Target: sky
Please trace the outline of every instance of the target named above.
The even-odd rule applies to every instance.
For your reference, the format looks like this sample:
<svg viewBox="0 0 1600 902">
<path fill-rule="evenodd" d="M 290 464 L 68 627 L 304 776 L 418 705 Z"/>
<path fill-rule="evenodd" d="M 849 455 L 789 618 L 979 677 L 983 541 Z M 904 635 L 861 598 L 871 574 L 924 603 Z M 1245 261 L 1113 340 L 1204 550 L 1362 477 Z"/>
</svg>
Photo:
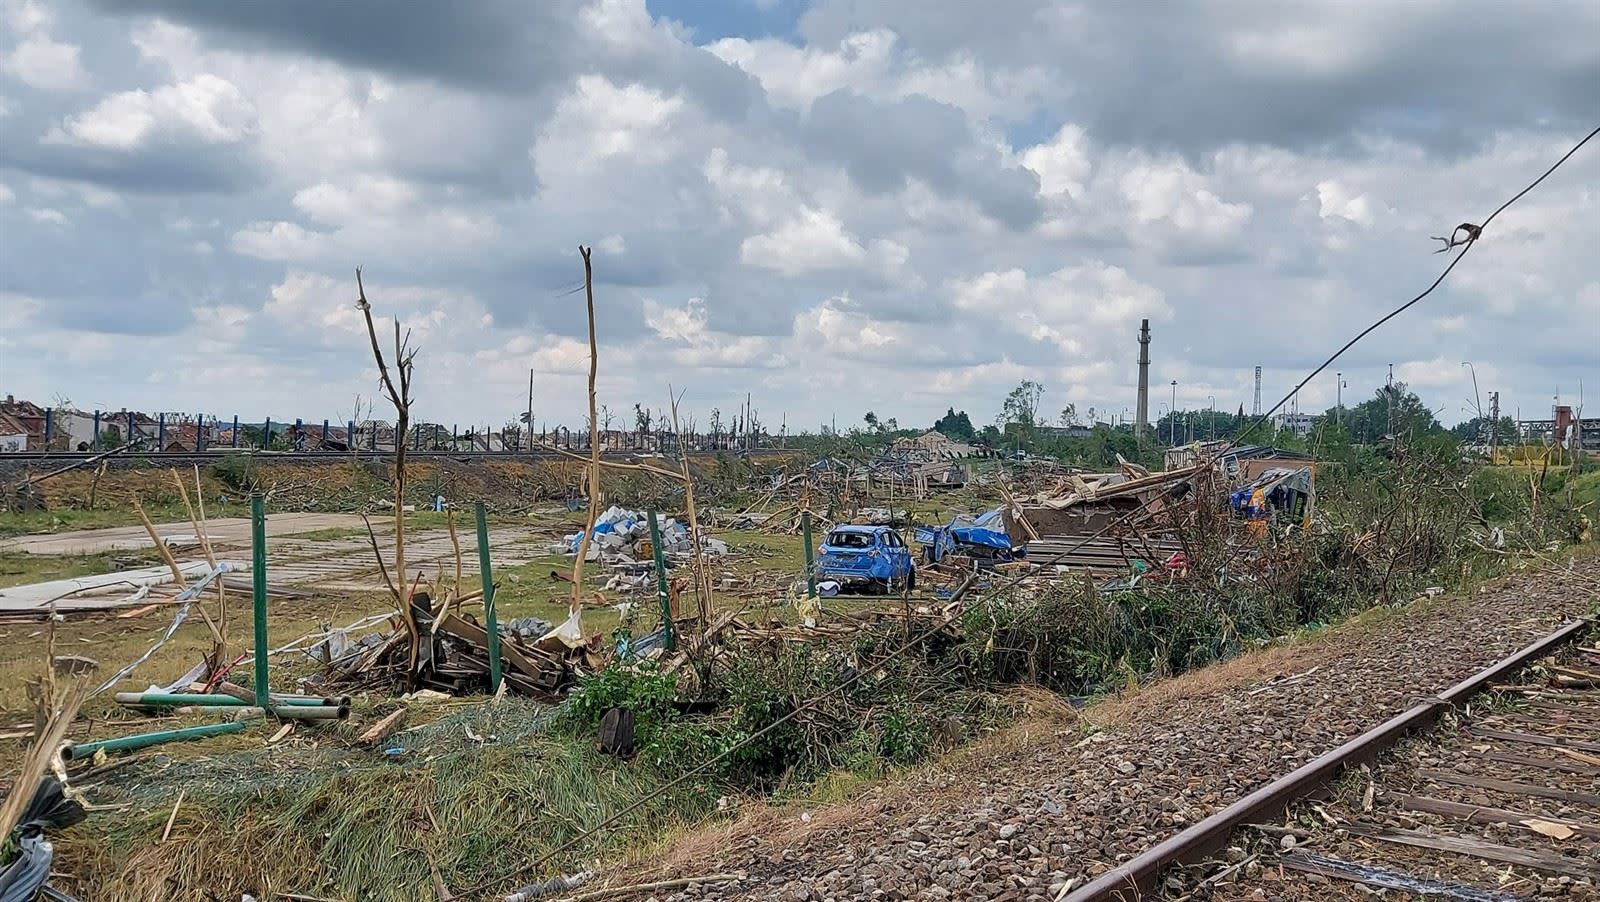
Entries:
<svg viewBox="0 0 1600 902">
<path fill-rule="evenodd" d="M 635 404 L 664 409 L 674 389 L 698 427 L 750 398 L 769 430 L 857 425 L 866 411 L 923 426 L 953 406 L 986 423 L 1022 379 L 1043 384 L 1042 409 L 1110 419 L 1132 414 L 1139 320 L 1152 321 L 1152 410 L 1250 407 L 1255 365 L 1268 406 L 1354 333 L 1426 287 L 1446 264 L 1431 237 L 1486 216 L 1600 122 L 1600 5 L 1589 0 L 1350 3 L 1343 0 L 1205 0 L 1179 5 L 943 0 L 621 0 L 399 4 L 360 0 L 234 4 L 194 0 L 0 0 L 0 392 L 80 407 L 343 421 L 378 393 L 353 279 L 359 265 L 383 333 L 398 316 L 417 345 L 414 419 L 500 426 L 524 409 L 532 369 L 536 424 L 582 427 L 588 354 L 579 244 L 593 247 L 601 400 L 627 426 Z M 1439 290 L 1341 358 L 1345 401 L 1366 399 L 1395 369 L 1449 424 L 1499 390 L 1504 412 L 1533 418 L 1600 388 L 1600 141 L 1501 216 Z M 1331 371 L 1300 393 L 1302 412 L 1332 405 L 1337 383 Z"/>
</svg>

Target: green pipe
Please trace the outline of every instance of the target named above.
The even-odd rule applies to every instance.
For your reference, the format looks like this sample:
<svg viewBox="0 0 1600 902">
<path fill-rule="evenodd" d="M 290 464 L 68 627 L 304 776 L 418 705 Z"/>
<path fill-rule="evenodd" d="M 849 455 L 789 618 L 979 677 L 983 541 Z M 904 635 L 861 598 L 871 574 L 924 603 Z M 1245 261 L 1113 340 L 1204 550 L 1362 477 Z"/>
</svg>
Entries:
<svg viewBox="0 0 1600 902">
<path fill-rule="evenodd" d="M 664 637 L 664 647 L 669 652 L 676 650 L 676 633 L 671 611 L 669 586 L 666 571 L 662 537 L 657 513 L 653 510 L 648 512 L 648 519 L 657 583 L 658 598 L 661 608 Z"/>
<path fill-rule="evenodd" d="M 220 713 L 231 713 L 231 720 L 238 721 L 261 718 L 269 714 L 280 720 L 347 720 L 350 714 L 349 707 L 331 706 L 312 707 L 304 706 L 293 706 L 289 707 L 277 706 L 267 709 L 256 706 L 250 706 L 241 708 L 221 709 Z"/>
<path fill-rule="evenodd" d="M 811 514 L 807 508 L 801 512 L 808 593 L 808 598 L 816 598 L 817 594 L 814 564 L 814 553 Z"/>
<path fill-rule="evenodd" d="M 254 650 L 254 690 L 256 699 L 270 699 L 268 672 L 267 591 L 264 495 L 255 492 L 251 497 Z"/>
<path fill-rule="evenodd" d="M 64 745 L 61 752 L 64 761 L 89 759 L 100 751 L 127 751 L 140 749 L 169 742 L 190 740 L 225 734 L 237 733 L 245 730 L 245 724 L 235 722 L 203 725 L 136 735 L 99 741 Z"/>
<path fill-rule="evenodd" d="M 119 692 L 113 697 L 118 704 L 145 707 L 185 706 L 242 706 L 247 703 L 231 695 L 219 694 L 179 694 L 155 692 Z"/>
<path fill-rule="evenodd" d="M 479 500 L 475 506 L 480 572 L 486 627 L 490 672 L 491 692 L 499 692 L 502 680 L 502 665 L 500 653 L 500 637 L 494 599 L 494 590 L 485 503 Z"/>
</svg>

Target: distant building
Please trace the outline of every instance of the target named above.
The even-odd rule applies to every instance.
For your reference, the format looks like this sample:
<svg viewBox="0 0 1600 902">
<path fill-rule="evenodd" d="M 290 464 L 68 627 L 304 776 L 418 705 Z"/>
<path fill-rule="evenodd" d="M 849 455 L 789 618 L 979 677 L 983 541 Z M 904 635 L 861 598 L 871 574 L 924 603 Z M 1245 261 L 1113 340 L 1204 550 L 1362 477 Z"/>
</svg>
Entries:
<svg viewBox="0 0 1600 902">
<path fill-rule="evenodd" d="M 16 452 L 29 450 L 28 431 L 23 424 L 10 414 L 0 411 L 0 452 Z"/>
<path fill-rule="evenodd" d="M 14 422 L 14 426 L 20 426 L 26 438 L 26 450 L 45 450 L 46 416 L 46 409 L 27 401 L 19 401 L 13 396 L 8 394 L 0 405 L 0 412 L 10 417 Z"/>
<path fill-rule="evenodd" d="M 1286 412 L 1277 414 L 1273 418 L 1275 428 L 1281 431 L 1289 431 L 1302 436 L 1309 436 L 1313 430 L 1315 417 L 1307 413 Z"/>
</svg>

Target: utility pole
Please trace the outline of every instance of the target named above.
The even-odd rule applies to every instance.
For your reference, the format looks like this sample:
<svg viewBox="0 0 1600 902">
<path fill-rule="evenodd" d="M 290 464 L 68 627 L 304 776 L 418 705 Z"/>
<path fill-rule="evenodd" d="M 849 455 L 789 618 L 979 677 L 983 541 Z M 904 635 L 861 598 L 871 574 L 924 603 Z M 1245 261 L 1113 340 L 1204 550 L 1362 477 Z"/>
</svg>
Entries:
<svg viewBox="0 0 1600 902">
<path fill-rule="evenodd" d="M 531 366 L 529 369 L 529 380 L 527 398 L 525 430 L 528 437 L 529 451 L 533 450 L 532 430 L 533 418 L 532 414 L 533 404 L 534 380 L 535 370 Z"/>
<path fill-rule="evenodd" d="M 1138 339 L 1140 348 L 1138 360 L 1138 387 L 1136 405 L 1136 416 L 1134 427 L 1136 439 L 1143 439 L 1149 427 L 1148 412 L 1149 396 L 1149 385 L 1148 381 L 1150 358 L 1149 354 L 1150 334 L 1148 318 L 1141 321 Z"/>
<path fill-rule="evenodd" d="M 1172 446 L 1176 447 L 1176 427 L 1177 423 L 1176 408 L 1176 393 L 1177 379 L 1171 380 L 1172 392 L 1172 404 L 1170 409 L 1172 418 L 1171 428 L 1169 429 Z"/>
<path fill-rule="evenodd" d="M 1490 412 L 1491 419 L 1489 443 L 1490 447 L 1490 460 L 1491 464 L 1497 463 L 1498 423 L 1500 416 L 1499 409 L 1499 391 L 1490 392 Z"/>
<path fill-rule="evenodd" d="M 1335 409 L 1336 425 L 1342 425 L 1342 389 L 1343 385 L 1342 372 L 1336 372 L 1336 405 Z"/>
<path fill-rule="evenodd" d="M 1395 394 L 1393 380 L 1393 364 L 1390 362 L 1386 386 L 1387 406 L 1387 423 L 1386 434 L 1390 436 L 1394 436 L 1394 406 Z"/>
<path fill-rule="evenodd" d="M 1261 413 L 1261 389 L 1262 367 L 1258 364 L 1254 369 L 1254 395 L 1252 416 L 1259 417 Z"/>
</svg>

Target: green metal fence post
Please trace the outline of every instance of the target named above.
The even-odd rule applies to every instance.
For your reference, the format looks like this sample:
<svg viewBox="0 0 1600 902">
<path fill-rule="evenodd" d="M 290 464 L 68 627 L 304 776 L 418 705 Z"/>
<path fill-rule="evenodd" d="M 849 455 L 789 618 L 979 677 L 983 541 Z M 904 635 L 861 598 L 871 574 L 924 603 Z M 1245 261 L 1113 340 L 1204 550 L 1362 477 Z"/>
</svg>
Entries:
<svg viewBox="0 0 1600 902">
<path fill-rule="evenodd" d="M 814 554 L 811 513 L 808 509 L 801 512 L 808 592 L 808 597 L 813 598 L 817 597 L 817 592 L 814 565 Z"/>
<path fill-rule="evenodd" d="M 653 510 L 648 512 L 648 518 L 657 582 L 658 599 L 661 607 L 665 643 L 665 647 L 669 652 L 676 650 L 676 633 L 671 611 L 669 586 L 667 578 L 662 538 L 657 513 Z"/>
<path fill-rule="evenodd" d="M 500 652 L 500 638 L 495 603 L 485 503 L 479 500 L 475 506 L 481 581 L 485 614 L 490 670 L 491 692 L 498 692 L 502 681 L 502 668 Z"/>
<path fill-rule="evenodd" d="M 266 558 L 264 497 L 261 493 L 253 493 L 251 499 L 254 653 L 254 690 L 256 699 L 269 699 Z"/>
</svg>

